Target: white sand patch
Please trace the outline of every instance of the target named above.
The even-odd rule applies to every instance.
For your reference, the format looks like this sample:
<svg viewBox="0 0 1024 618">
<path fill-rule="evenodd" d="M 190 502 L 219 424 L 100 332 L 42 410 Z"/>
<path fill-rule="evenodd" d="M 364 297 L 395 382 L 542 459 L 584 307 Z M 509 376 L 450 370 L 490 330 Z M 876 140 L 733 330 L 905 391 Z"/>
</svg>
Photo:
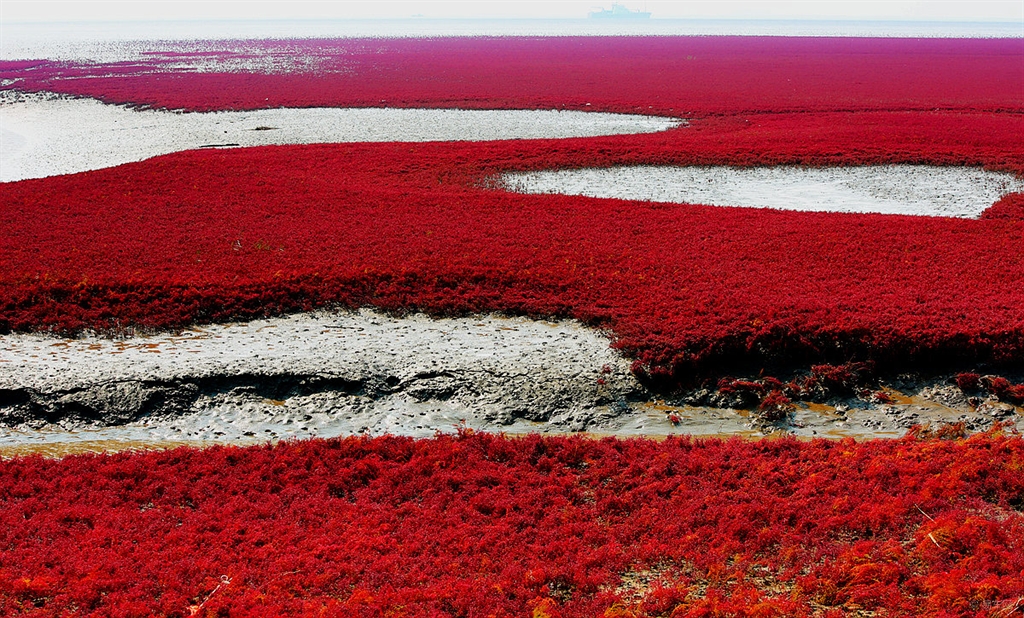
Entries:
<svg viewBox="0 0 1024 618">
<path fill-rule="evenodd" d="M 152 110 L 135 110 L 90 99 L 64 99 L 51 96 L 8 94 L 0 99 L 0 181 L 5 182 L 106 168 L 169 153 L 205 147 L 241 147 L 267 145 L 354 142 L 382 142 L 467 141 L 583 137 L 664 131 L 682 123 L 677 119 L 620 114 L 538 110 L 510 110 L 282 108 L 244 112 L 181 113 Z"/>
<path fill-rule="evenodd" d="M 806 211 L 891 214 L 975 218 L 1006 194 L 1024 191 L 1024 180 L 1009 174 L 968 167 L 941 167 L 917 165 L 886 165 L 880 166 L 813 168 L 790 166 L 746 168 L 719 166 L 682 167 L 676 166 L 639 166 L 598 169 L 558 170 L 507 174 L 502 177 L 503 185 L 512 191 L 537 194 L 550 193 L 656 202 L 752 207 Z"/>
<path fill-rule="evenodd" d="M 368 432 L 428 436 L 464 421 L 497 429 L 546 427 L 579 430 L 599 420 L 615 418 L 628 408 L 627 400 L 643 390 L 630 371 L 630 363 L 612 348 L 606 335 L 571 321 L 551 322 L 483 316 L 458 319 L 432 319 L 422 315 L 396 318 L 367 310 L 356 312 L 316 313 L 191 329 L 182 333 L 114 340 L 95 337 L 68 340 L 40 334 L 14 334 L 0 337 L 0 443 L 89 439 L 232 439 L 300 437 Z"/>
<path fill-rule="evenodd" d="M 617 378 L 632 380 L 628 363 L 610 346 L 608 337 L 573 321 L 545 322 L 520 318 L 487 317 L 436 319 L 421 315 L 398 318 L 367 310 L 355 312 L 317 312 L 239 323 L 195 327 L 180 333 L 113 339 L 92 336 L 69 340 L 42 334 L 10 334 L 0 336 L 0 389 L 70 390 L 113 380 L 169 380 L 178 378 L 246 374 L 336 375 L 355 379 L 370 375 L 396 376 L 403 380 L 424 372 L 463 371 L 481 375 L 501 373 L 574 376 L 592 370 L 597 377 L 605 364 L 616 370 Z"/>
</svg>

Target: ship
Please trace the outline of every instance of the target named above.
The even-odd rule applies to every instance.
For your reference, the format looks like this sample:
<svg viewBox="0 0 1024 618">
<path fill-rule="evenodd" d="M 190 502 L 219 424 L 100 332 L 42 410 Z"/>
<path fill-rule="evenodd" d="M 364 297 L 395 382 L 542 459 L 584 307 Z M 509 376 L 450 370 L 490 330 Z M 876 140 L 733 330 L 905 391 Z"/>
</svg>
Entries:
<svg viewBox="0 0 1024 618">
<path fill-rule="evenodd" d="M 607 9 L 601 8 L 588 13 L 589 18 L 596 19 L 613 19 L 617 20 L 622 19 L 628 20 L 641 19 L 648 19 L 652 16 L 650 12 L 638 10 L 632 10 L 620 4 L 612 3 L 611 9 Z"/>
</svg>

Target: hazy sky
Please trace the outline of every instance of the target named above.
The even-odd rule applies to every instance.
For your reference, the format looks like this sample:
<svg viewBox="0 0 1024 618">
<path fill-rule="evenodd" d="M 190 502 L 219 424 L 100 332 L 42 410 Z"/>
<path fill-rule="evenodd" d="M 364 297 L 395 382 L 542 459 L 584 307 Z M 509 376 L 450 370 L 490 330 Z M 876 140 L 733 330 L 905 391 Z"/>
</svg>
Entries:
<svg viewBox="0 0 1024 618">
<path fill-rule="evenodd" d="M 382 0 L 361 1 L 295 0 L 291 1 L 231 0 L 0 0 L 0 22 L 107 21 L 206 19 L 296 19 L 400 18 L 416 16 L 432 18 L 584 18 L 589 10 L 612 4 L 598 0 L 502 0 L 498 1 Z M 678 2 L 631 0 L 623 2 L 628 8 L 647 9 L 657 18 L 740 19 L 834 19 L 944 21 L 999 21 L 1024 23 L 1024 0 L 940 0 L 918 1 L 894 0 L 690 0 Z"/>
</svg>

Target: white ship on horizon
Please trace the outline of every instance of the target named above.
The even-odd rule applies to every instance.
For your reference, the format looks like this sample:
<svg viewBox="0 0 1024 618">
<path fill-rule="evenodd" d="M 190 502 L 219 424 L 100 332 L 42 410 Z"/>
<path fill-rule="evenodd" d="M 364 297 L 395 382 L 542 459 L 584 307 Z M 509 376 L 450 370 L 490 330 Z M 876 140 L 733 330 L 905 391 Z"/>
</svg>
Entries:
<svg viewBox="0 0 1024 618">
<path fill-rule="evenodd" d="M 625 19 L 629 20 L 636 19 L 650 19 L 651 13 L 647 11 L 636 10 L 632 10 L 621 4 L 616 3 L 612 3 L 611 9 L 604 9 L 603 7 L 588 13 L 589 18 L 594 19 Z"/>
</svg>

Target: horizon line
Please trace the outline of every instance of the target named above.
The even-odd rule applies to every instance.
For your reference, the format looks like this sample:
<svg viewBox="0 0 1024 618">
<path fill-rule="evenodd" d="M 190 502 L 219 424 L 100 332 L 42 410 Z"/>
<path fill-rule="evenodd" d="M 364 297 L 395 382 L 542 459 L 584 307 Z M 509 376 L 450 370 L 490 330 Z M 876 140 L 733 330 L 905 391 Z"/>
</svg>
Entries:
<svg viewBox="0 0 1024 618">
<path fill-rule="evenodd" d="M 421 16 L 346 18 L 342 17 L 246 18 L 195 18 L 99 19 L 63 20 L 2 20 L 0 26 L 19 25 L 60 24 L 66 25 L 85 24 L 174 22 L 187 23 L 216 22 L 313 22 L 317 23 L 328 22 L 457 21 L 478 21 L 483 22 L 506 21 L 552 22 L 577 21 L 605 25 L 639 25 L 656 21 L 705 22 L 759 22 L 854 23 L 887 23 L 1019 25 L 1024 30 L 1024 20 L 1000 20 L 986 19 L 964 20 L 934 18 L 928 19 L 854 18 L 835 17 L 831 18 L 813 18 L 790 17 L 767 18 L 711 17 L 658 17 L 653 15 L 647 20 L 594 20 L 588 17 L 444 17 Z"/>
</svg>

